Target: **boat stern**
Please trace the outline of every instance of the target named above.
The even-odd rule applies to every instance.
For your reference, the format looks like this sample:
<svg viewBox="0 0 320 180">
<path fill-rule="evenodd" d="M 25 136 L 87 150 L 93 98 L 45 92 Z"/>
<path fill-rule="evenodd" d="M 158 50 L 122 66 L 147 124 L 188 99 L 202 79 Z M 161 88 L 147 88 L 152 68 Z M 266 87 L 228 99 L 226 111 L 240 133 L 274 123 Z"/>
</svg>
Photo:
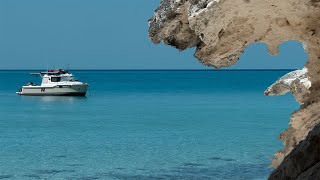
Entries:
<svg viewBox="0 0 320 180">
<path fill-rule="evenodd" d="M 20 95 L 24 94 L 22 92 L 22 88 L 21 88 L 17 90 L 16 94 Z"/>
</svg>

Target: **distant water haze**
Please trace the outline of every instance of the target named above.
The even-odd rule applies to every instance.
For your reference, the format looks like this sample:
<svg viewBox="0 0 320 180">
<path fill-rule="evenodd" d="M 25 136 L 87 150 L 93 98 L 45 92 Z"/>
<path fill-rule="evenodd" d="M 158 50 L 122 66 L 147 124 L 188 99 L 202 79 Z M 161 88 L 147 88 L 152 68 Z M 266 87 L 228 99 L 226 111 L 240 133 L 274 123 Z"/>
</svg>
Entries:
<svg viewBox="0 0 320 180">
<path fill-rule="evenodd" d="M 143 0 L 139 1 L 99 0 L 92 1 L 86 0 L 57 0 L 53 1 L 45 0 L 0 0 L 0 69 L 46 69 L 48 63 L 49 68 L 58 67 L 64 67 L 68 63 L 72 69 L 205 69 L 209 68 L 202 65 L 193 57 L 194 49 L 188 50 L 185 54 L 164 45 L 153 45 L 147 36 L 148 20 L 160 1 Z M 231 68 L 236 69 L 293 69 L 302 68 L 305 63 L 307 57 L 300 43 L 294 41 L 281 44 L 279 56 L 269 56 L 266 45 L 261 43 L 253 44 L 246 50 L 239 63 Z"/>
</svg>

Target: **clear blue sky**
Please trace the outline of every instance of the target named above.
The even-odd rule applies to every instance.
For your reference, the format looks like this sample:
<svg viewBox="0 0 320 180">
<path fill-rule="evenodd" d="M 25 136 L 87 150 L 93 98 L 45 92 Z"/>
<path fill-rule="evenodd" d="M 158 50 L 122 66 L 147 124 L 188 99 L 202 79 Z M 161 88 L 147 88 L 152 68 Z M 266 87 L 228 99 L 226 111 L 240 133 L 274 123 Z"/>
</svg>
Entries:
<svg viewBox="0 0 320 180">
<path fill-rule="evenodd" d="M 125 1 L 115 0 L 0 0 L 0 69 L 45 69 L 48 61 L 49 67 L 64 67 L 68 63 L 72 69 L 201 69 L 206 68 L 193 57 L 193 49 L 181 53 L 169 46 L 152 44 L 148 37 L 147 32 L 148 25 L 147 21 L 152 15 L 160 0 L 129 0 Z M 274 57 L 268 55 L 265 44 L 254 44 L 248 48 L 238 64 L 232 67 L 240 69 L 260 68 L 301 68 L 305 64 L 306 56 L 301 45 L 296 42 L 289 42 L 281 45 L 281 55 Z"/>
</svg>

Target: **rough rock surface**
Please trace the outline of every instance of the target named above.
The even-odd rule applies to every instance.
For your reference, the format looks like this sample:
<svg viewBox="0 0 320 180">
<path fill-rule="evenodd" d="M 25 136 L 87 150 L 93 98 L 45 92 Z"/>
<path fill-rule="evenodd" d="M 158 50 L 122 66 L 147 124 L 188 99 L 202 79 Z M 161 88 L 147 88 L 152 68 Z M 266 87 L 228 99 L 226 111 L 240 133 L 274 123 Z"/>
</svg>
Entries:
<svg viewBox="0 0 320 180">
<path fill-rule="evenodd" d="M 307 68 L 304 68 L 304 69 L 291 72 L 282 77 L 272 85 L 265 91 L 265 95 L 268 96 L 278 96 L 283 95 L 289 92 L 291 92 L 297 101 L 301 104 L 305 103 L 303 102 L 304 98 L 309 96 L 310 94 L 309 88 L 311 87 L 311 82 L 310 82 L 308 77 L 307 76 Z"/>
<path fill-rule="evenodd" d="M 311 141 L 307 136 L 310 131 L 320 131 L 315 127 L 320 121 L 320 90 L 319 92 L 320 82 L 320 0 L 204 0 L 162 0 L 159 7 L 149 22 L 149 35 L 154 43 L 160 43 L 161 41 L 180 50 L 193 47 L 196 47 L 195 57 L 199 59 L 203 64 L 217 68 L 233 65 L 237 61 L 244 50 L 247 46 L 255 42 L 265 42 L 269 47 L 270 54 L 278 54 L 278 45 L 284 41 L 293 40 L 299 41 L 303 43 L 308 54 L 308 60 L 306 66 L 308 71 L 304 73 L 299 72 L 294 72 L 284 77 L 274 84 L 266 93 L 268 95 L 280 95 L 289 91 L 292 92 L 301 105 L 301 109 L 292 114 L 289 128 L 279 136 L 286 147 L 282 150 L 277 152 L 273 161 L 273 166 L 278 167 L 275 172 L 279 172 L 276 177 L 274 174 L 269 178 L 274 179 L 278 177 L 290 177 L 293 172 L 297 173 L 297 177 L 308 177 L 307 171 L 310 175 L 318 171 L 320 165 L 310 166 L 306 165 L 304 171 L 299 167 L 292 164 L 292 168 L 284 170 L 291 163 L 299 163 L 306 164 L 310 162 L 299 161 L 300 155 L 305 153 L 305 148 L 298 148 L 301 143 L 314 145 L 315 141 Z M 317 158 L 314 163 L 319 162 Z M 291 158 L 284 158 L 287 156 Z"/>
<path fill-rule="evenodd" d="M 310 132 L 306 139 L 301 142 L 285 159 L 281 165 L 272 174 L 269 179 L 271 180 L 276 179 L 289 179 L 308 180 L 306 179 L 314 180 L 319 179 L 320 175 L 320 123 Z"/>
</svg>

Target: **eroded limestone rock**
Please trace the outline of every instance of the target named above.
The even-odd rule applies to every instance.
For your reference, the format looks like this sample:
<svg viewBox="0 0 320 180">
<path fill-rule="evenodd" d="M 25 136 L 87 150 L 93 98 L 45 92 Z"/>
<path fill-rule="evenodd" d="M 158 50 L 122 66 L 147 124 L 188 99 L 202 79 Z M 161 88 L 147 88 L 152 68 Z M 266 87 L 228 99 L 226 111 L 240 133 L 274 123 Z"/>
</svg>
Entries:
<svg viewBox="0 0 320 180">
<path fill-rule="evenodd" d="M 272 180 L 284 179 L 311 180 L 315 180 L 320 178 L 320 125 L 317 125 L 301 143 L 295 148 L 292 151 L 285 159 L 283 163 L 270 175 L 269 179 Z"/>
<path fill-rule="evenodd" d="M 311 83 L 307 75 L 307 68 L 303 68 L 302 70 L 297 70 L 289 73 L 282 77 L 272 85 L 265 91 L 265 95 L 268 96 L 280 96 L 285 94 L 289 92 L 291 92 L 295 98 L 300 104 L 304 104 L 303 100 L 310 95 L 309 87 L 310 88 L 311 87 Z"/>
<path fill-rule="evenodd" d="M 320 115 L 319 111 L 320 107 L 320 67 L 320 0 L 205 0 L 162 0 L 152 19 L 149 22 L 149 35 L 153 42 L 158 43 L 162 42 L 175 47 L 180 50 L 193 47 L 196 47 L 195 57 L 199 59 L 203 64 L 217 68 L 234 65 L 246 47 L 255 42 L 265 42 L 269 47 L 270 54 L 278 54 L 278 45 L 283 42 L 290 40 L 295 40 L 303 43 L 308 56 L 308 60 L 306 66 L 309 72 L 294 72 L 276 82 L 266 93 L 269 95 L 280 95 L 291 91 L 299 103 L 302 104 L 301 109 L 292 114 L 289 128 L 279 136 L 286 148 L 276 153 L 273 163 L 275 167 L 280 166 L 277 170 L 283 166 L 279 164 L 294 163 L 285 157 L 297 148 L 299 143 L 307 143 L 309 139 L 305 139 L 307 135 L 320 121 Z M 276 177 L 287 177 L 284 175 L 296 170 L 296 166 L 292 166 L 293 170 L 281 171 L 282 175 Z M 317 170 L 319 168 L 307 169 L 308 172 Z"/>
</svg>

